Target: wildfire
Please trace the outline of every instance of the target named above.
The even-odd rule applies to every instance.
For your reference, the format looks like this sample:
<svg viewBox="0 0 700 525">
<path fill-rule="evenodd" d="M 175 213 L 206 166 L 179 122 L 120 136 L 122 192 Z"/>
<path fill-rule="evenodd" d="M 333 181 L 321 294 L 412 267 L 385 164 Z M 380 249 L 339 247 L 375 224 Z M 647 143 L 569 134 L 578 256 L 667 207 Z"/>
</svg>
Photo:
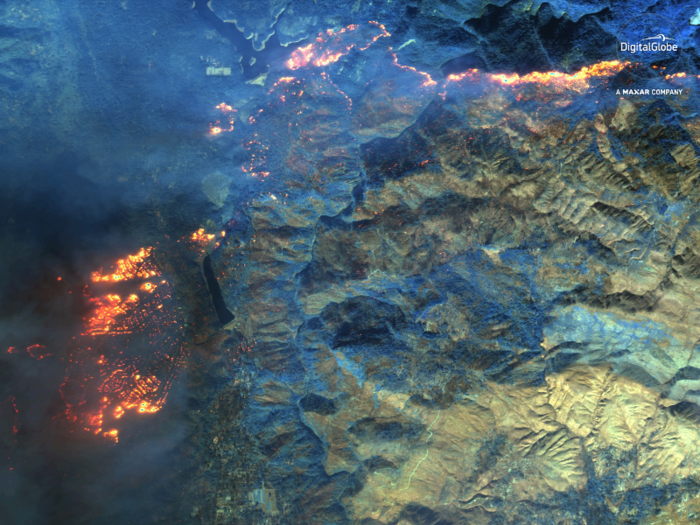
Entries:
<svg viewBox="0 0 700 525">
<path fill-rule="evenodd" d="M 202 254 L 206 253 L 208 249 L 216 249 L 220 246 L 221 240 L 215 240 L 217 236 L 216 234 L 206 234 L 204 228 L 200 228 L 189 237 L 189 240 L 194 244 L 193 248 L 198 250 Z M 222 239 L 226 235 L 223 230 L 220 234 Z M 242 171 L 246 171 L 244 167 Z M 251 174 L 255 176 L 255 173 Z"/>
<path fill-rule="evenodd" d="M 297 69 L 306 66 L 309 62 L 314 52 L 314 44 L 308 44 L 307 46 L 301 47 L 294 51 L 291 58 L 288 60 L 287 64 L 290 69 Z"/>
<path fill-rule="evenodd" d="M 293 70 L 308 66 L 323 67 L 336 62 L 343 56 L 349 53 L 352 48 L 356 47 L 361 50 L 365 50 L 380 38 L 391 36 L 382 24 L 370 20 L 369 26 L 350 25 L 336 32 L 329 29 L 324 33 L 319 34 L 315 42 L 294 51 L 291 57 L 287 62 L 287 66 Z M 358 42 L 364 40 L 363 45 Z"/>
<path fill-rule="evenodd" d="M 109 294 L 103 297 L 95 298 L 90 300 L 96 307 L 95 312 L 88 322 L 88 330 L 82 335 L 100 335 L 120 333 L 131 333 L 130 329 L 122 323 L 118 323 L 117 318 L 119 316 L 124 315 L 138 305 L 139 299 L 137 295 L 131 293 L 123 302 L 119 295 L 113 294 Z"/>
<path fill-rule="evenodd" d="M 89 286 L 84 291 L 93 307 L 92 315 L 85 320 L 84 330 L 71 350 L 66 381 L 61 385 L 60 392 L 67 406 L 66 412 L 67 420 L 76 424 L 88 432 L 118 442 L 118 421 L 127 413 L 153 414 L 163 407 L 172 382 L 182 366 L 184 356 L 179 338 L 181 323 L 173 307 L 172 288 L 168 280 L 153 278 L 161 275 L 155 256 L 155 249 L 149 247 L 117 261 L 110 272 L 94 272 L 91 279 L 106 286 L 134 281 L 134 292 L 121 295 L 115 291 L 93 297 Z M 149 343 L 153 348 L 147 353 L 134 354 L 130 334 L 139 334 L 139 344 Z M 192 234 L 192 240 L 202 240 L 207 242 L 216 237 L 201 230 Z M 48 354 L 37 344 L 27 350 L 39 359 Z"/>
<path fill-rule="evenodd" d="M 275 86 L 280 85 L 278 84 L 293 82 L 291 81 L 295 80 L 295 77 L 282 77 L 278 79 L 278 81 L 273 85 Z"/>
<path fill-rule="evenodd" d="M 421 85 L 421 87 L 427 87 L 432 86 L 437 84 L 428 73 L 420 71 L 415 68 L 411 66 L 407 66 L 399 64 L 396 54 L 392 52 L 393 60 L 393 64 L 398 67 L 402 69 L 414 72 L 419 74 L 425 78 L 424 82 Z"/>
<path fill-rule="evenodd" d="M 104 433 L 104 436 L 111 439 L 116 443 L 118 443 L 118 430 L 114 429 Z"/>
<path fill-rule="evenodd" d="M 475 75 L 479 74 L 479 69 L 470 69 L 466 71 L 459 74 L 452 74 L 448 75 L 447 80 L 449 82 L 458 82 L 466 78 L 473 79 Z"/>
<path fill-rule="evenodd" d="M 30 356 L 35 359 L 40 360 L 53 355 L 53 353 L 49 351 L 46 351 L 46 347 L 44 345 L 36 344 L 30 346 L 26 349 Z"/>
<path fill-rule="evenodd" d="M 670 80 L 668 79 L 673 80 L 677 78 L 688 78 L 693 76 L 689 75 L 686 75 L 688 74 L 684 72 L 680 72 L 678 73 L 671 74 L 665 76 L 665 79 Z M 700 79 L 700 75 L 697 75 L 697 78 Z"/>
<path fill-rule="evenodd" d="M 26 348 L 26 352 L 34 359 L 41 360 L 47 357 L 53 356 L 55 354 L 51 351 L 47 351 L 46 346 L 39 344 L 34 344 Z M 17 347 L 12 347 L 12 346 L 8 348 L 7 353 L 14 354 L 19 354 Z"/>
<path fill-rule="evenodd" d="M 157 411 L 161 409 L 163 404 L 152 404 L 148 402 L 144 401 L 139 401 L 141 402 L 129 403 L 124 406 L 128 409 L 137 408 L 139 413 L 152 413 Z"/>
<path fill-rule="evenodd" d="M 153 293 L 157 287 L 157 286 L 150 282 L 144 282 L 140 287 L 141 290 L 151 293 Z"/>
<path fill-rule="evenodd" d="M 160 275 L 159 271 L 153 262 L 148 260 L 151 256 L 153 252 L 153 247 L 141 248 L 137 254 L 127 256 L 125 259 L 118 260 L 116 264 L 117 269 L 113 274 L 102 275 L 102 270 L 92 273 L 92 280 L 95 282 L 115 282 L 137 278 L 145 278 Z"/>
<path fill-rule="evenodd" d="M 217 135 L 223 132 L 232 132 L 234 128 L 235 115 L 233 115 L 236 111 L 233 107 L 229 105 L 222 102 L 214 108 L 219 110 L 226 116 L 229 127 L 228 129 L 224 129 L 221 125 L 221 120 L 217 119 L 214 123 L 210 124 L 210 134 Z"/>
<path fill-rule="evenodd" d="M 216 236 L 213 234 L 206 234 L 204 228 L 200 228 L 195 232 L 190 237 L 192 241 L 199 242 L 203 242 L 205 243 L 211 241 Z"/>
<path fill-rule="evenodd" d="M 545 85 L 555 85 L 563 87 L 588 88 L 590 78 L 611 76 L 617 73 L 630 64 L 629 62 L 624 62 L 616 61 L 604 61 L 590 66 L 586 66 L 576 73 L 570 74 L 555 71 L 549 72 L 535 72 L 522 76 L 515 74 L 485 74 L 476 69 L 471 69 L 459 74 L 452 74 L 447 77 L 447 82 L 458 82 L 464 79 L 475 81 L 485 79 L 491 82 L 509 86 L 515 86 L 535 83 Z"/>
</svg>

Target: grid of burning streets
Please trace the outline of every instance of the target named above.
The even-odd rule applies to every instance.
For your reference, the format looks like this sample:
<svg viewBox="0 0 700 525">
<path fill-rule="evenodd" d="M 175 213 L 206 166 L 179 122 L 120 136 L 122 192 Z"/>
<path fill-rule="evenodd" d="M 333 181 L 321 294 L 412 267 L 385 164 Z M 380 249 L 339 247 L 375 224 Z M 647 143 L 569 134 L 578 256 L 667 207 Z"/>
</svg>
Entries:
<svg viewBox="0 0 700 525">
<path fill-rule="evenodd" d="M 77 338 L 71 355 L 67 379 L 61 386 L 61 394 L 67 406 L 66 417 L 85 431 L 119 441 L 118 420 L 128 412 L 151 414 L 163 408 L 172 383 L 182 365 L 184 356 L 180 339 L 180 325 L 172 295 L 173 289 L 156 264 L 154 248 L 142 248 L 139 252 L 118 261 L 110 273 L 96 272 L 92 274 L 93 286 L 86 286 L 85 293 L 94 308 L 90 317 L 85 320 L 85 331 Z"/>
</svg>

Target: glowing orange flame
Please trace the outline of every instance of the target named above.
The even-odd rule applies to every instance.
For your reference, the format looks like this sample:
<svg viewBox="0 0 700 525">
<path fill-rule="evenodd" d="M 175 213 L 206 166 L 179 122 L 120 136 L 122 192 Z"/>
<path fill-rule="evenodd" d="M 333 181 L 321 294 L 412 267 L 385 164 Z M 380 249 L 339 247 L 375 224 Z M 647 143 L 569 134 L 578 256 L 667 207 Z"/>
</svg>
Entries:
<svg viewBox="0 0 700 525">
<path fill-rule="evenodd" d="M 309 62 L 313 53 L 314 44 L 308 44 L 307 46 L 301 47 L 294 51 L 291 58 L 288 60 L 287 64 L 290 69 L 297 69 L 306 66 Z"/>
<path fill-rule="evenodd" d="M 421 85 L 421 87 L 427 87 L 437 85 L 437 82 L 433 80 L 429 74 L 425 72 L 420 71 L 415 68 L 411 66 L 407 66 L 399 64 L 396 54 L 392 53 L 394 65 L 402 69 L 410 71 L 417 73 L 421 75 L 426 79 L 424 81 Z"/>
<path fill-rule="evenodd" d="M 131 293 L 124 302 L 119 295 L 113 294 L 109 294 L 103 297 L 91 299 L 91 302 L 96 305 L 96 309 L 92 317 L 89 319 L 87 332 L 82 335 L 101 335 L 119 333 L 130 333 L 131 330 L 126 326 L 117 322 L 117 317 L 125 314 L 139 303 L 139 299 L 137 295 Z"/>
<path fill-rule="evenodd" d="M 449 82 L 458 82 L 464 79 L 464 78 L 468 78 L 472 79 L 474 75 L 478 75 L 479 71 L 478 69 L 471 69 L 459 74 L 452 74 L 448 75 L 447 80 Z"/>
<path fill-rule="evenodd" d="M 118 443 L 118 430 L 114 429 L 104 433 L 104 436 L 111 439 L 116 443 Z"/>
<path fill-rule="evenodd" d="M 141 402 L 129 403 L 124 406 L 129 409 L 132 408 L 137 408 L 139 413 L 152 413 L 157 412 L 163 406 L 159 404 L 152 404 L 146 401 L 139 401 Z"/>
<path fill-rule="evenodd" d="M 293 70 L 312 65 L 316 67 L 324 67 L 337 61 L 343 56 L 349 53 L 352 48 L 357 47 L 361 50 L 367 49 L 373 43 L 380 38 L 390 36 L 383 25 L 371 20 L 369 28 L 353 24 L 335 32 L 329 29 L 325 33 L 320 33 L 315 42 L 299 48 L 294 51 L 291 57 L 287 62 L 287 66 Z M 372 30 L 367 34 L 360 35 L 365 39 L 364 45 L 358 44 L 357 31 L 367 31 L 367 29 Z"/>
<path fill-rule="evenodd" d="M 190 239 L 196 243 L 198 243 L 201 247 L 205 247 L 211 241 L 215 238 L 215 234 L 206 234 L 204 228 L 200 228 L 190 236 Z"/>
<path fill-rule="evenodd" d="M 488 81 L 510 86 L 515 86 L 532 83 L 547 85 L 558 85 L 564 87 L 588 87 L 588 79 L 595 77 L 613 76 L 631 63 L 627 62 L 616 61 L 604 61 L 590 66 L 586 66 L 576 73 L 570 74 L 555 71 L 549 72 L 535 72 L 522 76 L 515 74 L 484 74 L 476 69 L 471 69 L 460 74 L 452 74 L 447 77 L 447 82 L 458 82 L 466 78 L 473 81 L 484 79 Z"/>
<path fill-rule="evenodd" d="M 339 58 L 345 53 L 341 52 L 333 54 L 325 53 L 320 57 L 314 61 L 314 65 L 318 67 L 323 67 L 335 62 L 339 60 Z"/>
<path fill-rule="evenodd" d="M 105 275 L 100 271 L 91 273 L 93 282 L 115 282 L 137 278 L 146 278 L 160 274 L 155 265 L 151 262 L 147 260 L 153 252 L 153 247 L 141 248 L 137 254 L 128 256 L 127 258 L 118 260 L 116 265 L 117 269 L 114 273 Z"/>
<path fill-rule="evenodd" d="M 155 285 L 150 282 L 144 282 L 140 287 L 141 290 L 151 293 L 153 293 L 157 287 L 157 285 Z"/>
<path fill-rule="evenodd" d="M 117 409 L 120 411 L 116 417 L 121 417 L 125 409 L 135 409 L 140 413 L 152 413 L 158 411 L 164 405 L 165 397 L 155 401 L 151 397 L 158 392 L 162 382 L 154 375 L 142 376 L 136 373 L 133 377 L 133 388 L 127 393 L 123 402 Z"/>
<path fill-rule="evenodd" d="M 200 228 L 195 232 L 191 235 L 191 240 L 198 242 L 204 241 L 206 242 L 211 240 L 216 236 L 213 234 L 206 234 L 204 229 Z"/>
<path fill-rule="evenodd" d="M 44 345 L 37 344 L 29 346 L 26 350 L 32 358 L 40 360 L 53 355 L 53 352 L 46 351 L 46 347 Z"/>
<path fill-rule="evenodd" d="M 235 113 L 236 111 L 233 107 L 229 105 L 222 102 L 214 108 L 220 110 L 225 115 L 229 115 L 228 118 L 229 129 L 224 129 L 220 124 L 220 120 L 215 120 L 217 121 L 210 125 L 210 135 L 217 135 L 223 132 L 232 132 L 234 129 L 234 125 L 235 117 L 230 113 Z"/>
<path fill-rule="evenodd" d="M 676 73 L 669 75 L 665 75 L 665 79 L 669 80 L 668 79 L 672 80 L 678 78 L 685 78 L 690 76 L 685 73 L 686 72 L 678 72 L 680 73 Z M 700 75 L 697 75 L 697 78 L 700 79 Z"/>
</svg>

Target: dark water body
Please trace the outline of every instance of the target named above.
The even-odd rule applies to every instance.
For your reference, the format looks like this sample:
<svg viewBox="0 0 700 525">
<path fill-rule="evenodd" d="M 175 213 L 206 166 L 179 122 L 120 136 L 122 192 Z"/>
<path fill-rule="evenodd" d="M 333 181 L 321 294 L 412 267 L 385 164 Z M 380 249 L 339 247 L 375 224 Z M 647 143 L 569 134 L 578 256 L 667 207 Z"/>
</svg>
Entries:
<svg viewBox="0 0 700 525">
<path fill-rule="evenodd" d="M 218 318 L 221 323 L 225 325 L 232 321 L 234 318 L 233 314 L 227 309 L 221 290 L 219 283 L 214 274 L 210 257 L 208 254 L 203 261 L 203 272 L 212 301 L 214 307 Z"/>
<path fill-rule="evenodd" d="M 203 19 L 223 37 L 230 41 L 238 52 L 242 55 L 241 66 L 245 79 L 254 79 L 261 75 L 266 73 L 273 62 L 286 60 L 296 48 L 302 45 L 304 41 L 283 46 L 280 43 L 278 37 L 274 34 L 266 41 L 264 49 L 259 51 L 255 50 L 251 40 L 246 39 L 243 33 L 237 29 L 235 24 L 225 22 L 214 13 L 207 5 L 207 1 L 199 0 L 195 2 L 195 9 L 199 15 Z"/>
</svg>

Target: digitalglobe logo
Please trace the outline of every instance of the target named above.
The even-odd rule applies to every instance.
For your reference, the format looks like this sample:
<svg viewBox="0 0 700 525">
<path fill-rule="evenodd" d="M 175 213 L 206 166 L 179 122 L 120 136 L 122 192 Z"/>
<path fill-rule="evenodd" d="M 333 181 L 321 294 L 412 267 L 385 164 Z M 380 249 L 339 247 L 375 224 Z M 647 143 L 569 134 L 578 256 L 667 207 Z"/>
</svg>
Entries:
<svg viewBox="0 0 700 525">
<path fill-rule="evenodd" d="M 678 47 L 676 44 L 668 43 L 669 44 L 656 42 L 648 43 L 631 44 L 627 42 L 620 42 L 620 50 L 624 52 L 628 51 L 632 54 L 639 52 L 647 52 L 651 51 L 656 52 L 674 52 L 678 51 Z M 644 40 L 653 40 L 660 39 L 663 43 L 667 40 L 675 40 L 673 39 L 668 39 L 663 33 L 656 36 L 643 39 Z"/>
<path fill-rule="evenodd" d="M 657 78 L 674 73 L 681 59 L 682 49 L 679 40 L 679 32 L 671 20 L 666 17 L 650 13 L 644 13 L 632 17 L 620 31 L 618 35 L 617 52 L 618 60 L 635 64 L 629 71 L 636 77 L 646 79 Z"/>
</svg>

